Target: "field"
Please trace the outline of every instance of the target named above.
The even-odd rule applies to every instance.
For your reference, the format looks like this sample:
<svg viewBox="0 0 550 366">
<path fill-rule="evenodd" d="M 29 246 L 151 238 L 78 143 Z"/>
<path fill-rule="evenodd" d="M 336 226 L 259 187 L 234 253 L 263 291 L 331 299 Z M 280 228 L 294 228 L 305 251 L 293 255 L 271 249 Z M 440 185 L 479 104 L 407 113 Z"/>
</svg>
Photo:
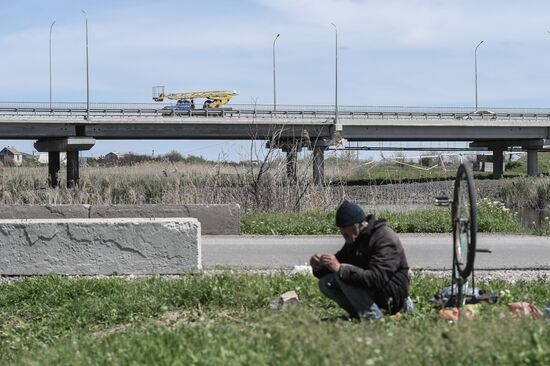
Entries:
<svg viewBox="0 0 550 366">
<path fill-rule="evenodd" d="M 64 187 L 65 171 L 61 170 L 61 188 L 52 190 L 47 183 L 47 167 L 0 168 L 0 204 L 126 204 L 159 203 L 187 204 L 198 203 L 239 203 L 245 211 L 254 210 L 276 212 L 333 209 L 343 197 L 371 204 L 409 202 L 429 202 L 444 189 L 447 195 L 452 188 L 452 178 L 456 169 L 456 165 L 448 165 L 445 172 L 432 170 L 428 172 L 392 165 L 365 166 L 363 161 L 328 159 L 326 165 L 326 188 L 313 186 L 311 165 L 308 160 L 300 161 L 297 168 L 297 181 L 295 185 L 287 184 L 285 160 L 278 158 L 262 163 L 245 165 L 220 162 L 204 162 L 192 163 L 161 161 L 140 163 L 130 166 L 82 167 L 80 187 L 76 189 L 68 189 Z M 499 181 L 485 180 L 486 174 L 479 175 L 480 198 L 499 196 Z M 410 183 L 399 186 L 399 182 Z"/>
<path fill-rule="evenodd" d="M 440 319 L 428 301 L 446 282 L 414 274 L 411 291 L 416 307 L 415 313 L 405 314 L 401 319 L 365 322 L 334 321 L 322 322 L 323 318 L 342 315 L 342 311 L 320 294 L 313 277 L 301 275 L 290 277 L 284 274 L 241 274 L 221 273 L 193 275 L 169 278 L 124 279 L 120 278 L 80 279 L 52 276 L 28 278 L 0 286 L 0 364 L 76 365 L 105 364 L 128 365 L 132 364 L 239 365 L 248 364 L 299 365 L 370 364 L 401 365 L 405 363 L 420 364 L 526 364 L 541 365 L 550 363 L 550 329 L 546 320 L 508 319 L 505 303 L 512 301 L 527 301 L 543 308 L 550 297 L 550 289 L 544 281 L 509 284 L 502 282 L 478 284 L 484 288 L 498 292 L 501 298 L 498 305 L 482 305 L 479 316 L 471 321 L 464 319 L 453 325 Z M 278 312 L 270 310 L 269 301 L 279 294 L 294 289 L 300 297 L 300 305 Z"/>
<path fill-rule="evenodd" d="M 449 323 L 440 319 L 428 301 L 448 281 L 413 274 L 411 292 L 417 310 L 398 318 L 363 323 L 335 320 L 343 312 L 320 294 L 314 278 L 302 275 L 291 277 L 283 273 L 247 274 L 220 271 L 183 276 L 136 278 L 69 278 L 61 276 L 30 277 L 0 282 L 0 365 L 172 364 L 177 365 L 331 365 L 476 364 L 550 364 L 550 330 L 548 320 L 510 319 L 505 304 L 514 301 L 527 301 L 543 309 L 550 298 L 547 277 L 537 281 L 509 283 L 501 281 L 476 284 L 500 295 L 497 305 L 482 304 L 475 319 Z M 263 172 L 262 165 L 238 165 L 211 163 L 190 164 L 165 162 L 145 163 L 127 167 L 83 167 L 80 187 L 52 189 L 46 185 L 46 167 L 2 168 L 0 183 L 0 204 L 138 204 L 145 203 L 176 204 L 237 202 L 243 207 L 242 232 L 253 234 L 312 234 L 335 233 L 334 208 L 344 197 L 372 205 L 390 203 L 404 206 L 408 203 L 429 203 L 433 196 L 449 190 L 453 180 L 435 181 L 448 178 L 453 165 L 447 166 L 447 172 L 431 170 L 428 177 L 416 169 L 382 166 L 370 169 L 356 162 L 327 162 L 327 177 L 331 185 L 319 188 L 311 184 L 311 168 L 305 161 L 298 164 L 298 183 L 293 187 L 285 180 L 285 164 L 275 158 Z M 479 180 L 479 231 L 524 232 L 513 212 L 492 197 L 501 197 L 508 207 L 545 206 L 550 200 L 550 178 L 516 178 L 502 181 Z M 416 211 L 377 210 L 397 232 L 450 232 L 449 208 L 433 208 Z M 271 310 L 269 304 L 275 296 L 294 289 L 300 297 L 300 304 L 279 312 Z M 347 186 L 349 182 L 366 180 L 366 186 Z M 536 233 L 549 235 L 549 224 Z M 420 181 L 412 184 L 392 184 L 403 180 Z"/>
</svg>

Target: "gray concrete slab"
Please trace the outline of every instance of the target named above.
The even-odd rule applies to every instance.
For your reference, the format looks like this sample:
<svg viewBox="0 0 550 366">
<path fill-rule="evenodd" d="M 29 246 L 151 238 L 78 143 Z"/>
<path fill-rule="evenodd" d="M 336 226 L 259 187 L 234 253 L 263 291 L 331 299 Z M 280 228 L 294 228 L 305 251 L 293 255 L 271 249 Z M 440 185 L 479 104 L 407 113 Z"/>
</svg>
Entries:
<svg viewBox="0 0 550 366">
<path fill-rule="evenodd" d="M 90 207 L 90 218 L 140 217 L 147 218 L 176 217 L 190 217 L 197 218 L 201 224 L 202 234 L 209 235 L 236 235 L 240 234 L 240 206 L 236 204 L 207 204 L 185 205 L 146 204 L 148 205 L 95 205 Z"/>
<path fill-rule="evenodd" d="M 0 205 L 0 219 L 42 219 L 65 218 L 153 218 L 186 217 L 197 218 L 201 224 L 202 234 L 211 235 L 240 235 L 240 206 L 236 204 L 203 204 L 181 205 L 149 204 L 142 205 L 24 205 Z"/>
<path fill-rule="evenodd" d="M 42 219 L 20 220 L 0 220 L 0 275 L 27 275 L 52 273 L 76 275 L 149 274 L 179 274 L 200 269 L 202 265 L 201 254 L 201 231 L 200 224 L 195 218 L 171 218 L 151 219 L 139 218 L 119 219 Z"/>
<path fill-rule="evenodd" d="M 89 216 L 90 205 L 0 205 L 0 219 L 43 219 L 66 218 L 88 218 Z"/>
<path fill-rule="evenodd" d="M 343 244 L 343 239 L 338 236 L 203 236 L 203 263 L 206 268 L 223 267 L 269 269 L 287 268 L 306 263 L 313 253 L 335 253 Z M 475 268 L 479 269 L 550 268 L 550 237 L 545 237 L 522 235 L 478 234 L 478 248 L 492 248 L 493 254 L 478 253 L 476 257 Z M 426 269 L 450 269 L 452 257 L 452 240 L 450 234 L 400 234 L 408 259 L 411 268 Z"/>
</svg>

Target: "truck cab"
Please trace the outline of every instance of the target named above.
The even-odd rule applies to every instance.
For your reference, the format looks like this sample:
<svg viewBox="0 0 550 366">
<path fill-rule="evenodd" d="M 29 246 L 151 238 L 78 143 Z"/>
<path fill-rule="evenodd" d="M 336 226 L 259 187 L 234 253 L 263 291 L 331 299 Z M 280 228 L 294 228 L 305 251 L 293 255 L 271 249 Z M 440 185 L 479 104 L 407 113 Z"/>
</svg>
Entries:
<svg viewBox="0 0 550 366">
<path fill-rule="evenodd" d="M 169 106 L 165 106 L 162 110 L 162 115 L 175 115 L 179 112 L 185 112 L 189 111 L 194 108 L 194 104 L 192 100 L 186 99 L 181 99 L 177 100 L 176 105 Z"/>
</svg>

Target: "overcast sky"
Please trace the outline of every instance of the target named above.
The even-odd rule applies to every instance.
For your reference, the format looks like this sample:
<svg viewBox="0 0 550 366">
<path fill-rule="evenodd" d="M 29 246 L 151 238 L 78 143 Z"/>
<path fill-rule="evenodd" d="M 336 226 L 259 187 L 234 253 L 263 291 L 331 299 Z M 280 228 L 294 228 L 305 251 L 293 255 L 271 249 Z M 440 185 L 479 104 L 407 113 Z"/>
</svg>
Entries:
<svg viewBox="0 0 550 366">
<path fill-rule="evenodd" d="M 256 0 L 162 1 L 3 0 L 0 12 L 0 101 L 47 101 L 49 96 L 48 51 L 49 27 L 54 19 L 52 68 L 54 101 L 86 101 L 84 8 L 88 12 L 89 29 L 91 102 L 150 102 L 152 85 L 165 85 L 168 92 L 216 89 L 237 90 L 239 94 L 232 103 L 250 103 L 253 97 L 260 103 L 273 103 L 272 42 L 277 33 L 282 34 L 277 42 L 277 100 L 279 104 L 331 104 L 334 99 L 334 30 L 330 23 L 336 23 L 339 31 L 339 102 L 344 105 L 474 106 L 474 47 L 483 40 L 478 52 L 479 105 L 490 107 L 549 107 L 550 96 L 550 1 L 469 0 L 455 1 L 433 0 L 370 1 L 350 0 Z M 114 150 L 163 153 L 172 149 L 214 158 L 223 150 L 234 157 L 241 144 L 228 142 L 130 142 L 99 142 L 91 152 L 96 156 Z M 33 148 L 30 142 L 10 142 L 26 152 Z"/>
</svg>

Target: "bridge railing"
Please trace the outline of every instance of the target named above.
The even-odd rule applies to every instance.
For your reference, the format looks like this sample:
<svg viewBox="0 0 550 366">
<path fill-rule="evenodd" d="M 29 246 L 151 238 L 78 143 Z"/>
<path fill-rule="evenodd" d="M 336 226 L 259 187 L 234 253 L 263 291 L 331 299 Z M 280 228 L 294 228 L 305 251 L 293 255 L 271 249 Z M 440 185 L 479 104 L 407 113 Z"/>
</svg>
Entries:
<svg viewBox="0 0 550 366">
<path fill-rule="evenodd" d="M 272 105 L 232 104 L 219 109 L 208 110 L 196 109 L 189 111 L 179 111 L 163 110 L 164 106 L 169 106 L 174 104 L 148 103 L 91 103 L 89 114 L 94 117 L 158 117 L 162 116 L 193 117 L 258 118 L 292 118 L 329 119 L 335 117 L 334 106 L 328 105 L 277 105 L 276 110 Z M 503 108 L 481 109 L 477 112 L 473 111 L 468 107 L 419 107 L 397 106 L 339 106 L 339 115 L 346 119 L 386 119 L 390 120 L 401 119 L 512 119 L 550 119 L 550 108 Z M 49 103 L 20 102 L 0 102 L 0 115 L 7 116 L 42 116 L 46 117 L 57 116 L 83 116 L 87 114 L 86 103 L 73 102 L 63 103 L 52 103 L 51 108 Z"/>
</svg>

